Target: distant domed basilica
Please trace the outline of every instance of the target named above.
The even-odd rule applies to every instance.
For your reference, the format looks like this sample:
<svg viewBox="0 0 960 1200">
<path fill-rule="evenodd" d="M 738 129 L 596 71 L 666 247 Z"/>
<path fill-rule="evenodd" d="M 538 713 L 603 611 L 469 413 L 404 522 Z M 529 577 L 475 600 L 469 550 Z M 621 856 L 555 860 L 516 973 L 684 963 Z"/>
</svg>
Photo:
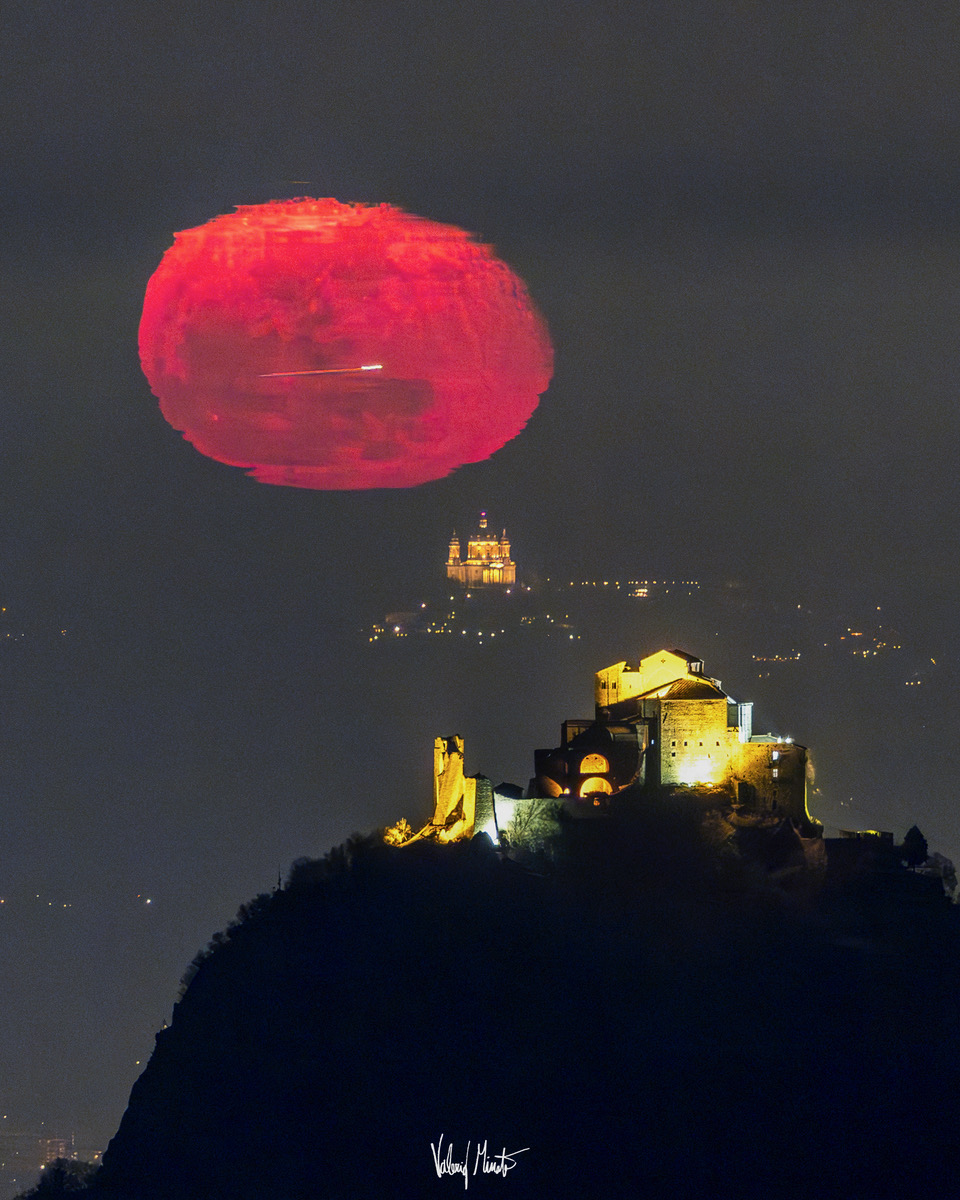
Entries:
<svg viewBox="0 0 960 1200">
<path fill-rule="evenodd" d="M 450 541 L 448 558 L 446 564 L 447 578 L 465 587 L 474 588 L 506 586 L 516 583 L 516 565 L 510 556 L 510 543 L 504 530 L 499 538 L 489 531 L 486 513 L 481 512 L 477 531 L 468 539 L 466 556 L 461 558 L 460 541 L 455 531 Z"/>
</svg>

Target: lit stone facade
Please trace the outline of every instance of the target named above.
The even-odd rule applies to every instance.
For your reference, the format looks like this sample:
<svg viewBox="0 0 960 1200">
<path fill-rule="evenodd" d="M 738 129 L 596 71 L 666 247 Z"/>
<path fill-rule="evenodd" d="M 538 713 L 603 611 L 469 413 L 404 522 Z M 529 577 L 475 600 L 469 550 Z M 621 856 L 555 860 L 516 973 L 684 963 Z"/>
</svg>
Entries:
<svg viewBox="0 0 960 1200">
<path fill-rule="evenodd" d="M 723 691 L 718 680 L 704 676 L 702 660 L 678 650 L 662 650 L 632 665 L 621 661 L 595 675 L 595 720 L 566 721 L 561 730 L 561 747 L 535 753 L 536 773 L 531 789 L 538 796 L 570 797 L 569 805 L 603 806 L 603 798 L 634 784 L 650 787 L 703 786 L 726 790 L 732 799 L 757 810 L 783 813 L 804 828 L 811 823 L 806 807 L 807 749 L 787 739 L 752 733 L 752 703 L 737 703 Z M 599 770 L 601 759 L 607 760 L 607 770 Z"/>
<path fill-rule="evenodd" d="M 595 673 L 595 718 L 566 720 L 561 727 L 561 746 L 535 751 L 535 774 L 526 791 L 504 783 L 495 788 L 484 775 L 464 776 L 462 737 L 437 737 L 434 748 L 433 817 L 418 833 L 387 831 L 394 844 L 429 838 L 447 842 L 487 833 L 495 843 L 543 841 L 556 829 L 560 806 L 575 817 L 602 816 L 610 797 L 629 788 L 654 789 L 689 786 L 725 793 L 730 802 L 751 812 L 770 813 L 791 819 L 801 834 L 813 834 L 819 828 L 806 811 L 808 751 L 792 739 L 752 733 L 752 703 L 738 703 L 723 691 L 718 680 L 704 676 L 702 660 L 678 650 L 661 650 L 633 665 L 621 662 Z"/>
<path fill-rule="evenodd" d="M 490 782 L 483 776 L 468 777 L 464 775 L 464 742 L 460 736 L 435 738 L 433 785 L 434 812 L 428 830 L 442 841 L 448 841 L 472 835 L 475 829 L 487 823 L 492 816 L 492 803 Z"/>
<path fill-rule="evenodd" d="M 516 580 L 516 565 L 510 556 L 510 543 L 504 530 L 499 538 L 489 531 L 486 513 L 481 511 L 478 528 L 475 534 L 468 539 L 466 556 L 461 557 L 460 541 L 455 532 L 450 541 L 446 567 L 447 577 L 466 587 L 475 588 L 512 585 Z"/>
<path fill-rule="evenodd" d="M 481 830 L 488 832 L 495 842 L 499 836 L 494 805 L 494 794 L 490 781 L 484 775 L 464 776 L 464 739 L 455 735 L 448 737 L 437 736 L 434 743 L 433 796 L 434 809 L 430 821 L 414 834 L 405 822 L 387 831 L 386 840 L 392 844 L 406 844 L 425 839 L 449 842 L 469 838 Z"/>
</svg>

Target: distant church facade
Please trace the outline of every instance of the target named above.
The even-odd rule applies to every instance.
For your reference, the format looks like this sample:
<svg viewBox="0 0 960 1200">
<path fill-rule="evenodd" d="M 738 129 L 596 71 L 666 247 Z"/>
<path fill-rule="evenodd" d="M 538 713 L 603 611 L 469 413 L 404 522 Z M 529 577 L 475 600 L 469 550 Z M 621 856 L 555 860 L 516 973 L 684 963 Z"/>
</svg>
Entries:
<svg viewBox="0 0 960 1200">
<path fill-rule="evenodd" d="M 499 538 L 489 530 L 486 512 L 481 512 L 477 531 L 467 539 L 465 556 L 461 557 L 461 543 L 455 531 L 450 541 L 446 570 L 447 578 L 464 587 L 477 588 L 513 585 L 516 581 L 516 564 L 511 558 L 510 543 L 504 529 Z"/>
</svg>

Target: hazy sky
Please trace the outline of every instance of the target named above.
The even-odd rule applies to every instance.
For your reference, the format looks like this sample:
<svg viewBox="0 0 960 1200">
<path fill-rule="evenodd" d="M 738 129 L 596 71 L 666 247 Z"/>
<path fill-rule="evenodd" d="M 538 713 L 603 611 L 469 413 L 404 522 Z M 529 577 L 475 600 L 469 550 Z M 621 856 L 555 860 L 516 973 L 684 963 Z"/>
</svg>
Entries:
<svg viewBox="0 0 960 1200">
<path fill-rule="evenodd" d="M 0 644 L 0 938 L 7 980 L 0 1048 L 0 1102 L 23 1128 L 45 1119 L 102 1141 L 111 1133 L 190 957 L 247 897 L 274 884 L 278 868 L 421 803 L 428 762 L 415 741 L 469 720 L 489 762 L 498 721 L 511 713 L 507 742 L 533 748 L 560 717 L 588 709 L 590 663 L 545 659 L 541 669 L 495 674 L 363 657 L 353 637 L 364 601 L 405 602 L 442 557 L 450 528 L 486 506 L 529 564 L 611 574 L 645 571 L 737 579 L 812 603 L 893 603 L 929 644 L 956 649 L 960 108 L 960 18 L 954 4 L 753 3 L 367 2 L 107 3 L 8 3 L 0 67 L 3 354 L 0 358 L 0 601 L 21 641 Z M 555 380 L 525 432 L 491 460 L 410 492 L 329 494 L 266 487 L 200 456 L 163 421 L 137 364 L 136 334 L 144 288 L 174 232 L 243 204 L 303 194 L 392 204 L 478 232 L 521 274 L 554 333 Z M 935 760 L 955 710 L 925 743 L 889 751 Z M 936 800 L 945 819 L 952 784 Z"/>
</svg>

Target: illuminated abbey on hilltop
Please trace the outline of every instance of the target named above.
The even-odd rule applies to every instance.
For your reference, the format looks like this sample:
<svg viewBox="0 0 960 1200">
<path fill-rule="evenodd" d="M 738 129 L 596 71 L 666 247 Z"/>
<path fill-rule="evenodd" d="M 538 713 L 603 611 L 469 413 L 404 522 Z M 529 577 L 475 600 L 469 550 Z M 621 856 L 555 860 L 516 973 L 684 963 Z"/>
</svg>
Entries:
<svg viewBox="0 0 960 1200">
<path fill-rule="evenodd" d="M 780 813 L 802 826 L 810 823 L 806 808 L 807 752 L 791 739 L 752 732 L 752 702 L 738 703 L 723 691 L 718 680 L 703 675 L 703 661 L 680 650 L 660 650 L 633 665 L 623 661 L 595 673 L 595 719 L 564 721 L 559 748 L 536 751 L 533 795 L 567 797 L 596 806 L 606 797 L 634 784 L 650 787 L 702 786 L 726 789 L 735 802 L 752 809 Z"/>
<path fill-rule="evenodd" d="M 720 682 L 705 675 L 702 660 L 682 651 L 663 649 L 633 664 L 623 661 L 595 673 L 595 717 L 563 721 L 559 747 L 534 751 L 534 775 L 525 791 L 511 785 L 492 786 L 486 776 L 464 776 L 462 738 L 436 738 L 434 773 L 434 812 L 430 821 L 414 838 L 433 837 L 446 842 L 487 832 L 496 844 L 508 827 L 515 830 L 536 821 L 548 806 L 561 804 L 572 817 L 601 816 L 613 797 L 629 788 L 649 792 L 691 787 L 721 795 L 727 803 L 750 812 L 788 818 L 801 833 L 810 834 L 818 828 L 806 808 L 808 758 L 806 748 L 787 738 L 752 732 L 752 703 L 737 702 L 721 689 Z"/>
<path fill-rule="evenodd" d="M 477 531 L 468 539 L 466 556 L 461 558 L 460 541 L 455 531 L 450 541 L 446 569 L 447 577 L 465 587 L 476 588 L 510 585 L 516 582 L 516 565 L 510 556 L 510 544 L 504 529 L 499 539 L 489 531 L 486 513 L 481 512 Z"/>
</svg>

